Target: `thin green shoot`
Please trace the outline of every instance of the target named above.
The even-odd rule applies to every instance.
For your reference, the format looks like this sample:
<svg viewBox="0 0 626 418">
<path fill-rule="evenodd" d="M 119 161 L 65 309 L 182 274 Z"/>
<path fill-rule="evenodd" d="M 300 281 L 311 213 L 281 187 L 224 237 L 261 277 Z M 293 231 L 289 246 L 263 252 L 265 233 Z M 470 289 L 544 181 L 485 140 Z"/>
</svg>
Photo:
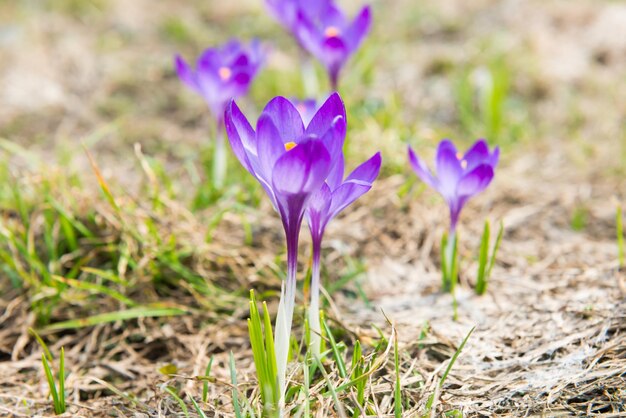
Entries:
<svg viewBox="0 0 626 418">
<path fill-rule="evenodd" d="M 485 293 L 487 286 L 487 279 L 486 274 L 488 262 L 489 250 L 490 224 L 488 220 L 486 220 L 484 226 L 483 235 L 482 233 L 481 242 L 479 256 L 479 260 L 477 276 L 477 280 L 475 290 L 477 294 L 481 295 Z"/>
<path fill-rule="evenodd" d="M 458 234 L 454 234 L 451 241 L 449 239 L 447 235 L 444 235 L 442 242 L 444 250 L 442 261 L 442 271 L 450 274 L 446 277 L 444 274 L 444 291 L 448 291 L 452 294 L 453 314 L 453 318 L 456 322 L 458 318 L 458 305 L 456 295 L 456 290 L 458 271 L 457 248 Z"/>
<path fill-rule="evenodd" d="M 238 394 L 236 370 L 234 356 L 232 351 L 230 351 L 229 356 L 229 364 L 231 380 L 231 383 L 233 387 L 232 392 L 232 398 L 233 406 L 236 418 L 243 418 Z"/>
<path fill-rule="evenodd" d="M 208 390 L 209 378 L 214 358 L 214 356 L 211 356 L 206 368 L 204 377 L 202 395 L 202 401 L 206 403 L 208 398 Z"/>
<path fill-rule="evenodd" d="M 491 254 L 489 254 L 490 224 L 488 220 L 486 220 L 480 246 L 478 272 L 477 273 L 477 280 L 475 290 L 476 294 L 481 295 L 486 292 L 488 280 L 491 274 L 492 269 L 495 264 L 496 257 L 501 241 L 503 233 L 503 223 L 500 222 L 499 230 Z"/>
<path fill-rule="evenodd" d="M 61 347 L 60 355 L 58 379 L 59 383 L 57 388 L 54 377 L 45 353 L 42 353 L 42 363 L 52 398 L 54 411 L 58 415 L 62 414 L 66 411 L 65 394 L 64 385 L 65 375 L 64 366 L 65 368 L 64 349 Z"/>
<path fill-rule="evenodd" d="M 341 354 L 337 344 L 328 325 L 326 321 L 322 321 L 323 328 L 325 332 L 331 346 L 331 350 L 335 359 L 338 368 L 339 374 L 341 378 L 347 378 L 347 372 L 344 360 Z"/>
<path fill-rule="evenodd" d="M 188 312 L 180 308 L 166 307 L 155 304 L 153 305 L 143 306 L 117 311 L 99 314 L 83 318 L 59 322 L 47 326 L 45 330 L 55 330 L 80 328 L 99 324 L 126 320 L 131 319 L 147 317 L 152 317 L 171 316 L 187 314 Z"/>
<path fill-rule="evenodd" d="M 402 396 L 401 387 L 400 366 L 398 344 L 398 335 L 396 331 L 394 342 L 394 357 L 395 377 L 396 381 L 395 385 L 394 398 L 394 412 L 395 418 L 402 418 Z"/>
<path fill-rule="evenodd" d="M 263 305 L 263 321 L 258 309 L 253 291 L 251 289 L 249 302 L 250 316 L 248 323 L 249 336 L 252 349 L 258 382 L 259 384 L 264 415 L 270 416 L 278 412 L 279 391 L 275 348 L 269 312 L 265 303 Z"/>
<path fill-rule="evenodd" d="M 616 228 L 618 248 L 618 263 L 620 269 L 624 267 L 624 262 L 625 258 L 624 251 L 624 242 L 623 221 L 622 206 L 618 204 L 616 212 Z"/>
<path fill-rule="evenodd" d="M 36 331 L 32 328 L 28 328 L 28 332 L 33 336 L 41 347 L 49 363 L 53 361 L 53 357 L 47 345 Z"/>
<path fill-rule="evenodd" d="M 166 392 L 176 400 L 180 407 L 183 412 L 183 413 L 186 418 L 190 418 L 189 412 L 187 407 L 185 403 L 180 396 L 176 393 L 175 389 L 169 386 L 164 386 L 163 389 Z"/>
<path fill-rule="evenodd" d="M 475 328 L 476 327 L 472 327 L 461 343 L 456 351 L 452 357 L 438 384 L 438 389 L 442 388 L 446 380 L 448 375 L 452 368 L 465 345 Z M 435 400 L 435 395 L 440 391 L 438 390 L 429 397 L 426 406 L 426 416 L 431 412 L 432 407 Z"/>
<path fill-rule="evenodd" d="M 194 406 L 194 408 L 199 416 L 201 417 L 199 418 L 208 418 L 206 415 L 199 406 L 193 396 L 189 396 Z"/>
<path fill-rule="evenodd" d="M 487 278 L 491 276 L 491 272 L 495 264 L 496 256 L 500 246 L 503 234 L 504 229 L 502 220 L 500 223 L 499 230 L 490 258 L 489 266 L 487 270 Z"/>
<path fill-rule="evenodd" d="M 335 404 L 335 406 L 339 416 L 342 418 L 348 418 L 343 407 L 338 398 L 337 392 L 330 379 L 327 373 L 319 359 L 319 358 L 315 357 L 315 361 L 323 376 L 323 377 L 327 384 L 327 386 Z"/>
</svg>

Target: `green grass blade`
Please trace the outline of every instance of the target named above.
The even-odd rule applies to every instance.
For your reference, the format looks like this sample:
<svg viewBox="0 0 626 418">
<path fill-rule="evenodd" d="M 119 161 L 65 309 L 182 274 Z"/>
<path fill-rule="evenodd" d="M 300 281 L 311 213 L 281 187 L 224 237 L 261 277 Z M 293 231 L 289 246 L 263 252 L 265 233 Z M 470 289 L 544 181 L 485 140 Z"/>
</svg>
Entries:
<svg viewBox="0 0 626 418">
<path fill-rule="evenodd" d="M 202 401 L 206 403 L 207 402 L 208 394 L 208 379 L 210 375 L 211 370 L 213 361 L 215 356 L 211 356 L 211 357 L 205 371 L 205 378 L 206 378 L 203 382 Z"/>
<path fill-rule="evenodd" d="M 441 240 L 440 249 L 441 270 L 442 276 L 442 290 L 446 291 L 450 288 L 447 261 L 447 256 L 446 252 L 447 248 L 447 243 L 448 239 L 447 234 L 444 233 Z"/>
<path fill-rule="evenodd" d="M 118 215 L 122 211 L 117 204 L 111 192 L 110 188 L 104 179 L 99 168 L 89 152 L 83 144 L 84 153 L 86 154 L 92 169 L 96 177 L 100 187 L 110 205 Z"/>
<path fill-rule="evenodd" d="M 324 318 L 322 318 L 322 324 L 330 343 L 332 352 L 336 362 L 339 372 L 339 373 L 342 378 L 346 378 L 347 374 L 345 363 L 338 348 L 335 340 L 328 325 Z"/>
<path fill-rule="evenodd" d="M 46 358 L 45 354 L 42 353 L 42 363 L 48 384 L 49 385 L 50 393 L 53 399 L 53 405 L 55 414 L 59 414 L 63 412 L 59 410 L 59 399 L 53 375 L 50 368 L 49 364 Z"/>
<path fill-rule="evenodd" d="M 94 315 L 89 317 L 58 322 L 43 328 L 48 331 L 80 328 L 99 324 L 138 318 L 150 317 L 174 316 L 187 314 L 189 312 L 181 308 L 175 307 L 143 306 L 101 314 Z"/>
<path fill-rule="evenodd" d="M 243 418 L 241 411 L 241 408 L 238 395 L 236 370 L 234 358 L 232 350 L 230 351 L 229 358 L 229 362 L 231 381 L 232 386 L 233 384 L 232 395 L 232 400 L 236 418 Z"/>
<path fill-rule="evenodd" d="M 396 381 L 394 395 L 394 412 L 395 418 L 402 418 L 402 398 L 401 387 L 400 368 L 399 361 L 398 340 L 397 333 L 394 340 L 394 357 L 395 375 Z"/>
<path fill-rule="evenodd" d="M 59 387 L 58 393 L 59 397 L 59 401 L 61 412 L 65 412 L 66 405 L 65 398 L 65 358 L 64 349 L 65 348 L 61 347 L 59 365 L 59 371 L 58 375 Z"/>
<path fill-rule="evenodd" d="M 129 306 L 136 306 L 137 303 L 120 293 L 106 286 L 101 285 L 81 280 L 79 280 L 53 275 L 52 279 L 77 289 L 89 291 L 97 294 L 101 294 L 109 296 L 115 299 L 124 305 Z"/>
<path fill-rule="evenodd" d="M 36 340 L 41 347 L 49 363 L 53 361 L 53 357 L 49 349 L 46 344 L 36 331 L 32 328 L 29 328 L 28 331 Z"/>
<path fill-rule="evenodd" d="M 342 418 L 348 418 L 344 410 L 342 405 L 339 400 L 337 393 L 326 371 L 318 358 L 315 357 L 315 361 L 323 376 L 335 404 L 338 415 Z"/>
<path fill-rule="evenodd" d="M 489 265 L 487 272 L 487 277 L 491 277 L 491 272 L 495 263 L 497 253 L 499 249 L 504 231 L 503 222 L 501 221 L 500 223 L 499 230 L 492 252 Z"/>
<path fill-rule="evenodd" d="M 206 415 L 199 406 L 193 397 L 194 396 L 189 396 L 190 399 L 194 406 L 194 408 L 198 414 L 201 418 L 208 418 Z"/>
<path fill-rule="evenodd" d="M 475 327 L 472 327 L 461 343 L 460 345 L 452 357 L 440 381 L 439 385 L 440 387 L 444 384 L 446 379 L 454 364 L 461 352 L 469 338 L 475 329 Z"/>
<path fill-rule="evenodd" d="M 476 294 L 481 295 L 485 293 L 487 286 L 487 278 L 486 276 L 489 252 L 490 225 L 488 220 L 485 221 L 483 233 L 481 238 L 481 242 L 479 256 L 479 260 L 477 276 L 477 280 L 475 290 Z"/>
<path fill-rule="evenodd" d="M 460 345 L 452 357 L 447 367 L 438 384 L 439 388 L 441 388 L 445 382 L 449 373 L 462 350 L 475 328 L 476 327 L 472 327 L 461 343 Z M 425 416 L 429 414 L 435 399 L 435 392 L 429 398 L 426 404 L 426 412 Z"/>
<path fill-rule="evenodd" d="M 184 414 L 186 418 L 190 418 L 189 412 L 187 407 L 185 403 L 172 387 L 168 386 L 167 386 L 162 389 L 169 394 L 176 400 Z"/>
</svg>

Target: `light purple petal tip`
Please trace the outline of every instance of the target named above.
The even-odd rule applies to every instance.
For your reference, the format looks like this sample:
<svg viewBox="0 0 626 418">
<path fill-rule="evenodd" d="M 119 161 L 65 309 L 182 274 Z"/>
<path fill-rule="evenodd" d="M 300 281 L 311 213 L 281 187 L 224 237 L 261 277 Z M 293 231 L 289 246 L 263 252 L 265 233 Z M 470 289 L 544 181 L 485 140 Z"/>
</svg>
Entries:
<svg viewBox="0 0 626 418">
<path fill-rule="evenodd" d="M 175 55 L 175 67 L 177 74 L 181 81 L 191 89 L 197 92 L 200 90 L 197 84 L 196 77 L 195 73 L 182 57 L 179 55 Z"/>
<path fill-rule="evenodd" d="M 349 40 L 350 47 L 353 51 L 357 49 L 369 31 L 371 26 L 372 19 L 370 6 L 364 6 L 356 17 L 350 26 L 346 35 Z"/>
<path fill-rule="evenodd" d="M 347 181 L 353 180 L 357 180 L 366 183 L 371 184 L 376 179 L 379 174 L 381 166 L 382 160 L 381 154 L 382 153 L 378 152 L 360 165 L 347 177 Z"/>
<path fill-rule="evenodd" d="M 279 133 L 270 116 L 266 114 L 262 114 L 257 123 L 257 153 L 260 165 L 264 178 L 270 178 L 274 165 L 279 158 L 286 152 L 285 147 L 282 141 Z"/>
<path fill-rule="evenodd" d="M 299 112 L 289 100 L 279 95 L 270 101 L 263 110 L 262 115 L 266 115 L 271 118 L 279 133 L 284 144 L 285 143 L 295 141 L 303 135 L 304 131 L 304 127 L 302 119 Z"/>
<path fill-rule="evenodd" d="M 372 188 L 371 183 L 365 183 L 354 180 L 344 182 L 337 190 L 335 190 L 332 195 L 332 202 L 329 210 L 328 217 L 329 220 L 333 218 L 364 194 Z"/>
<path fill-rule="evenodd" d="M 251 174 L 255 175 L 255 172 L 249 159 L 247 149 L 253 147 L 253 139 L 255 134 L 246 118 L 234 101 L 231 101 L 225 112 L 225 127 L 228 138 L 234 153 L 240 162 Z"/>
<path fill-rule="evenodd" d="M 418 157 L 409 145 L 408 150 L 409 161 L 412 168 L 421 180 L 429 186 L 436 189 L 437 188 L 437 184 L 436 180 L 429 169 L 422 160 Z"/>
<path fill-rule="evenodd" d="M 328 129 L 337 116 L 342 116 L 346 120 L 346 113 L 345 106 L 341 98 L 337 92 L 333 92 L 319 108 L 311 120 L 306 130 L 306 134 L 314 134 L 321 137 Z"/>
</svg>

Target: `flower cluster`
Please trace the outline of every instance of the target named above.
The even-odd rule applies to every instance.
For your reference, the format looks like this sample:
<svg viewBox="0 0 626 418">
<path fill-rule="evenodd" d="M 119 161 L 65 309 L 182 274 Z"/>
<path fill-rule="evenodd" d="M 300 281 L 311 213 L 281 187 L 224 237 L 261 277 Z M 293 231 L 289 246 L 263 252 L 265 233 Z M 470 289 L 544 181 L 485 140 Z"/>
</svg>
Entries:
<svg viewBox="0 0 626 418">
<path fill-rule="evenodd" d="M 260 43 L 257 39 L 246 45 L 233 39 L 221 47 L 206 49 L 198 58 L 194 69 L 179 54 L 175 58 L 175 65 L 177 73 L 182 82 L 192 90 L 202 96 L 220 127 L 226 107 L 232 98 L 236 98 L 246 94 L 254 78 L 258 72 L 264 60 L 264 54 Z"/>
<path fill-rule="evenodd" d="M 320 269 L 323 237 L 330 221 L 371 188 L 380 171 L 382 158 L 377 152 L 346 176 L 343 147 L 347 129 L 346 109 L 338 93 L 331 93 L 320 107 L 316 99 L 290 100 L 280 96 L 269 101 L 253 127 L 234 99 L 245 95 L 265 59 L 263 49 L 257 40 L 245 45 L 234 39 L 221 47 L 204 50 L 193 68 L 180 55 L 175 58 L 176 72 L 183 83 L 204 98 L 217 123 L 218 133 L 215 152 L 214 181 L 218 189 L 222 186 L 226 159 L 220 133 L 223 125 L 234 154 L 242 165 L 262 186 L 282 221 L 286 240 L 287 256 L 287 278 L 282 284 L 280 301 L 274 329 L 274 338 L 265 338 L 266 346 L 273 352 L 271 365 L 262 366 L 263 381 L 273 386 L 262 394 L 277 403 L 276 411 L 281 415 L 285 396 L 286 374 L 297 285 L 298 245 L 302 221 L 307 220 L 313 244 L 311 286 L 308 320 L 310 329 L 310 349 L 314 356 L 320 356 L 321 337 L 320 314 Z M 265 0 L 269 10 L 282 25 L 293 34 L 301 47 L 321 62 L 326 68 L 332 89 L 336 91 L 340 73 L 351 55 L 358 49 L 370 29 L 372 20 L 370 7 L 365 5 L 352 20 L 331 0 Z M 450 233 L 444 237 L 442 264 L 445 288 L 447 283 L 453 290 L 456 261 L 456 231 L 461 211 L 466 203 L 491 183 L 499 158 L 499 148 L 491 151 L 484 140 L 479 140 L 464 154 L 459 153 L 451 141 L 443 140 L 438 146 L 434 175 L 409 146 L 408 153 L 410 165 L 422 180 L 441 194 L 448 204 L 450 215 Z M 256 361 L 266 357 L 259 343 L 260 328 L 257 311 L 250 336 Z M 273 369 L 276 376 L 263 374 Z"/>
<path fill-rule="evenodd" d="M 370 6 L 364 6 L 352 21 L 332 0 L 265 0 L 268 8 L 280 23 L 291 32 L 303 49 L 319 60 L 325 66 L 329 76 L 332 90 L 336 90 L 338 85 L 339 73 L 352 54 L 358 49 L 370 29 L 372 20 Z"/>
<path fill-rule="evenodd" d="M 346 133 L 346 119 L 345 108 L 339 94 L 333 93 L 306 124 L 296 106 L 284 97 L 276 97 L 267 104 L 259 118 L 254 129 L 234 101 L 228 107 L 225 118 L 226 129 L 232 149 L 240 162 L 246 169 L 264 188 L 274 207 L 281 217 L 287 244 L 287 278 L 282 287 L 280 303 L 275 328 L 276 359 L 280 393 L 283 393 L 293 313 L 295 304 L 298 243 L 301 224 L 306 214 L 314 243 L 314 276 L 312 284 L 310 317 L 312 334 L 318 336 L 321 332 L 319 322 L 319 266 L 322 237 L 326 226 L 331 219 L 371 188 L 380 168 L 381 159 L 379 153 L 357 168 L 344 180 L 344 166 L 343 145 Z M 313 338 L 313 351 L 319 354 L 319 338 Z"/>
</svg>

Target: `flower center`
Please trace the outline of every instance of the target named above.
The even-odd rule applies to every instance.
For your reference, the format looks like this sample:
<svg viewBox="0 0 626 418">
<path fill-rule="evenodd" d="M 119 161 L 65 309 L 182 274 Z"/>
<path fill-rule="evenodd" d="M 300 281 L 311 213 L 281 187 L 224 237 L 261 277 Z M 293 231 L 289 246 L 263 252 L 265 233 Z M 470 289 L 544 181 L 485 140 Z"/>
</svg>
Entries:
<svg viewBox="0 0 626 418">
<path fill-rule="evenodd" d="M 467 167 L 467 160 L 463 159 L 463 156 L 460 152 L 456 154 L 457 159 L 460 161 L 460 166 L 461 164 L 462 169 L 466 169 Z"/>
<path fill-rule="evenodd" d="M 232 72 L 230 68 L 226 67 L 220 67 L 218 71 L 218 74 L 221 80 L 224 81 L 228 81 L 230 78 L 232 74 Z"/>
<path fill-rule="evenodd" d="M 328 38 L 334 38 L 338 37 L 341 33 L 341 32 L 337 27 L 333 26 L 330 26 L 326 28 L 324 33 L 327 39 Z"/>
<path fill-rule="evenodd" d="M 288 142 L 284 144 L 285 150 L 288 151 L 292 150 L 293 148 L 297 146 L 297 143 L 293 142 Z"/>
</svg>

